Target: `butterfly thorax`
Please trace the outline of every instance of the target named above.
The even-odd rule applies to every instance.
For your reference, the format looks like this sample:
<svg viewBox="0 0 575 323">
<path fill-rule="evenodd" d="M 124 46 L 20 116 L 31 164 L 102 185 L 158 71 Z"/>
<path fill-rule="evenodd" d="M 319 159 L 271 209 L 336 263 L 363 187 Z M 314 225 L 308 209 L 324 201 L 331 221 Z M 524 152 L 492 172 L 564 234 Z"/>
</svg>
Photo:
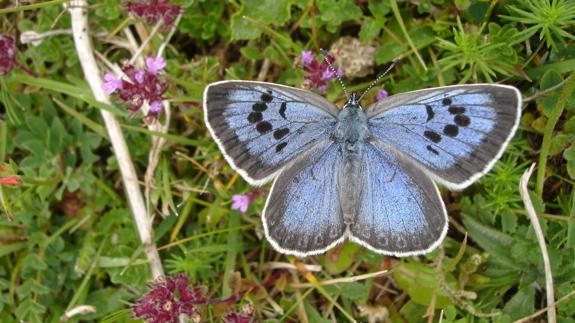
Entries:
<svg viewBox="0 0 575 323">
<path fill-rule="evenodd" d="M 359 208 L 358 201 L 360 200 L 361 188 L 361 165 L 365 144 L 369 137 L 370 133 L 367 122 L 367 117 L 361 106 L 356 100 L 354 93 L 351 98 L 338 115 L 338 120 L 334 134 L 334 140 L 339 144 L 343 159 L 343 164 L 338 175 L 339 192 L 341 204 L 344 216 L 344 222 L 349 225 L 353 223 Z"/>
<path fill-rule="evenodd" d="M 369 136 L 369 130 L 367 122 L 367 117 L 361 106 L 355 99 L 356 95 L 352 93 L 352 97 L 340 112 L 338 116 L 338 120 L 334 134 L 335 141 L 341 144 L 344 153 L 351 154 L 360 154 L 363 145 Z"/>
</svg>

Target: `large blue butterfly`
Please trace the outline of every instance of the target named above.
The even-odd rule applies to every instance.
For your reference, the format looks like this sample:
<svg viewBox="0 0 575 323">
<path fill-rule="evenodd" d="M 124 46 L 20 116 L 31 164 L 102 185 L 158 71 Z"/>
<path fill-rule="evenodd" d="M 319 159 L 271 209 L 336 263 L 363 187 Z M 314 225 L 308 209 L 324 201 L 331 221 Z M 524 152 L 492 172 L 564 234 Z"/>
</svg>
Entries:
<svg viewBox="0 0 575 323">
<path fill-rule="evenodd" d="M 270 83 L 241 81 L 223 81 L 208 85 L 204 94 L 205 122 L 229 164 L 248 182 L 254 185 L 261 185 L 273 179 L 273 184 L 262 217 L 266 237 L 273 247 L 280 252 L 303 257 L 324 252 L 347 238 L 379 253 L 402 256 L 427 253 L 439 245 L 447 232 L 447 211 L 434 181 L 456 190 L 465 188 L 491 169 L 516 131 L 521 111 L 521 94 L 512 86 L 483 84 L 440 87 L 395 95 L 372 105 L 364 111 L 354 93 L 341 110 L 320 96 L 307 91 Z"/>
</svg>

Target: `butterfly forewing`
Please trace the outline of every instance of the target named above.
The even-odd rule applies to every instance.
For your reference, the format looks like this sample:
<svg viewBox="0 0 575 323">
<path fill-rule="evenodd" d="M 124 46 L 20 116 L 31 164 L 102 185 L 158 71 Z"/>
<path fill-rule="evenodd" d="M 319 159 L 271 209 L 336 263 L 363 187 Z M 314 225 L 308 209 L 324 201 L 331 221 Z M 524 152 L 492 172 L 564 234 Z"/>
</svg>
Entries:
<svg viewBox="0 0 575 323">
<path fill-rule="evenodd" d="M 354 222 L 350 226 L 350 239 L 359 243 L 378 253 L 400 256 L 420 254 L 430 251 L 442 241 L 447 231 L 447 213 L 436 186 L 426 174 L 400 154 L 396 155 L 391 152 L 368 143 L 364 148 L 361 170 L 361 190 L 358 214 Z"/>
<path fill-rule="evenodd" d="M 491 169 L 504 150 L 516 130 L 520 114 L 521 96 L 517 88 L 501 85 L 478 84 L 435 88 L 395 95 L 368 108 L 366 112 L 369 119 L 369 126 L 375 142 L 386 148 L 395 149 L 403 153 L 420 165 L 437 181 L 453 189 L 463 189 Z"/>
<path fill-rule="evenodd" d="M 337 107 L 316 94 L 298 89 L 269 83 L 241 81 L 225 81 L 209 84 L 204 93 L 204 110 L 206 123 L 229 163 L 249 182 L 257 185 L 265 183 L 275 176 L 279 170 L 307 149 L 330 135 L 336 122 Z"/>
<path fill-rule="evenodd" d="M 342 155 L 336 144 L 331 141 L 325 141 L 319 143 L 301 156 L 280 173 L 274 183 L 266 204 L 262 218 L 266 236 L 276 250 L 289 254 L 304 256 L 322 253 L 343 240 L 346 229 L 343 219 L 342 210 L 338 195 L 338 177 L 334 176 L 341 167 Z"/>
</svg>

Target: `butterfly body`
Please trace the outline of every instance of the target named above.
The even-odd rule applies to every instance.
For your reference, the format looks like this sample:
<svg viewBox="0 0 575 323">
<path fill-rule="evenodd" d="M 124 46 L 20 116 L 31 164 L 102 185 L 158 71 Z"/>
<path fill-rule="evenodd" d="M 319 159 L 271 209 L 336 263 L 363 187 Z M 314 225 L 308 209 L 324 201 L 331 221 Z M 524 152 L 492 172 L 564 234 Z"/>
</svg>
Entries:
<svg viewBox="0 0 575 323">
<path fill-rule="evenodd" d="M 338 115 L 338 119 L 333 136 L 334 142 L 338 145 L 342 155 L 342 165 L 338 177 L 340 203 L 342 204 L 343 220 L 346 225 L 351 225 L 354 221 L 359 207 L 358 203 L 361 192 L 361 162 L 363 158 L 363 151 L 370 134 L 367 121 L 367 117 L 361 106 L 356 99 L 356 94 L 352 93 L 351 98 Z"/>
<path fill-rule="evenodd" d="M 501 85 L 479 84 L 435 88 L 394 95 L 363 110 L 354 93 L 341 110 L 320 96 L 307 91 L 270 83 L 241 81 L 224 81 L 209 85 L 204 92 L 204 111 L 207 125 L 227 161 L 249 183 L 259 185 L 274 180 L 261 217 L 266 237 L 275 249 L 284 253 L 300 256 L 319 254 L 348 239 L 379 253 L 403 256 L 427 253 L 441 243 L 447 231 L 447 213 L 435 181 L 452 189 L 463 189 L 488 171 L 501 155 L 517 127 L 520 114 L 521 97 L 516 88 Z"/>
</svg>

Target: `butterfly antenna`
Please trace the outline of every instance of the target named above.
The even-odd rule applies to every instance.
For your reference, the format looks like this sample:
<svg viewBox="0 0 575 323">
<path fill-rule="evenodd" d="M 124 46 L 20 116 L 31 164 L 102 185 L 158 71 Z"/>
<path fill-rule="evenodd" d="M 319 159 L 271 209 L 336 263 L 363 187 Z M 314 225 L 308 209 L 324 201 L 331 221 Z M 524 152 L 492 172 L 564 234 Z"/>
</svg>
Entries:
<svg viewBox="0 0 575 323">
<path fill-rule="evenodd" d="M 350 97 L 346 87 L 341 77 L 337 71 L 333 66 L 328 58 L 329 57 L 330 57 L 329 53 L 325 50 L 324 49 L 320 49 L 320 51 L 324 57 L 324 62 L 325 60 L 328 64 L 331 70 L 333 71 L 341 85 L 343 89 L 347 99 L 349 100 L 349 96 Z"/>
<path fill-rule="evenodd" d="M 386 75 L 393 69 L 395 65 L 400 59 L 400 57 L 398 57 L 394 59 L 390 65 L 384 72 L 377 76 L 377 77 L 368 87 L 362 94 L 359 99 L 358 102 L 361 102 L 361 100 L 374 86 L 378 84 L 381 79 L 382 78 Z"/>
</svg>

